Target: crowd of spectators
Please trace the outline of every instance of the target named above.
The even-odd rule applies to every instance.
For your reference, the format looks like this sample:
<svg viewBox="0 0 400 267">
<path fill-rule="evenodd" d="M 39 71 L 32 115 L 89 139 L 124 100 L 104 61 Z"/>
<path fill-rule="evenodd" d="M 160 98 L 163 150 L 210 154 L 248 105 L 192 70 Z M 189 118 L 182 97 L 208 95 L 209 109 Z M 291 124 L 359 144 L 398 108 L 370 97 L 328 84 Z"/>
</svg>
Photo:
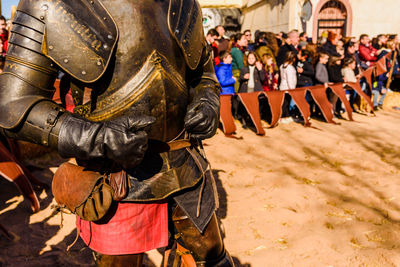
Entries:
<svg viewBox="0 0 400 267">
<path fill-rule="evenodd" d="M 334 32 L 324 32 L 317 43 L 313 43 L 306 33 L 293 30 L 287 33 L 282 32 L 275 34 L 270 32 L 256 31 L 253 39 L 250 29 L 227 38 L 223 26 L 219 25 L 214 29 L 208 31 L 206 37 L 210 48 L 213 52 L 216 73 L 222 87 L 222 94 L 230 94 L 259 91 L 286 90 L 322 84 L 327 88 L 327 96 L 333 107 L 332 113 L 339 119 L 344 111 L 342 103 L 328 86 L 334 83 L 349 83 L 360 82 L 364 91 L 373 98 L 374 110 L 379 110 L 382 106 L 391 79 L 400 75 L 399 63 L 399 41 L 397 35 L 381 34 L 371 40 L 367 34 L 362 34 L 359 38 L 351 37 L 344 37 Z M 361 77 L 361 73 L 392 51 L 396 51 L 387 62 L 387 72 L 377 77 L 373 76 L 372 87 L 371 89 L 366 80 Z M 286 123 L 302 118 L 289 94 L 286 94 L 281 123 Z M 345 87 L 347 96 L 354 111 L 358 112 L 359 108 L 357 104 L 360 100 L 357 94 L 349 87 Z M 319 109 L 313 102 L 312 97 L 308 94 L 306 98 L 312 108 L 312 114 L 317 116 L 321 113 Z M 234 110 L 234 114 L 246 127 L 246 121 L 242 120 L 243 115 Z M 240 101 L 235 96 L 232 101 Z M 233 103 L 233 108 L 241 104 Z"/>
<path fill-rule="evenodd" d="M 399 60 L 400 56 L 398 35 L 381 34 L 371 40 L 367 34 L 362 34 L 359 38 L 351 37 L 344 37 L 334 32 L 324 32 L 315 44 L 305 32 L 299 33 L 296 29 L 286 33 L 282 32 L 275 34 L 271 32 L 256 31 L 254 39 L 250 30 L 227 37 L 223 26 L 219 25 L 214 29 L 208 30 L 206 37 L 209 51 L 213 53 L 216 74 L 222 87 L 222 94 L 231 94 L 262 91 L 287 90 L 321 84 L 327 87 L 327 96 L 333 107 L 332 113 L 340 119 L 343 108 L 341 102 L 329 87 L 331 83 L 350 82 L 360 82 L 364 91 L 372 97 L 375 111 L 381 108 L 390 85 L 390 81 L 400 76 Z M 373 78 L 372 89 L 368 84 L 365 79 L 361 77 L 361 73 L 392 51 L 396 51 L 387 63 L 388 72 Z M 2 16 L 0 16 L 0 73 L 4 64 L 8 43 L 10 23 Z M 293 100 L 286 94 L 283 109 L 282 123 L 290 122 L 294 119 L 302 119 Z M 349 88 L 346 92 L 352 107 L 357 112 L 357 94 Z M 312 109 L 312 115 L 321 114 L 308 92 L 306 97 Z M 233 114 L 240 119 L 240 115 L 235 109 Z M 240 103 L 234 103 L 233 107 L 240 106 Z M 235 97 L 233 101 L 238 101 Z"/>
</svg>

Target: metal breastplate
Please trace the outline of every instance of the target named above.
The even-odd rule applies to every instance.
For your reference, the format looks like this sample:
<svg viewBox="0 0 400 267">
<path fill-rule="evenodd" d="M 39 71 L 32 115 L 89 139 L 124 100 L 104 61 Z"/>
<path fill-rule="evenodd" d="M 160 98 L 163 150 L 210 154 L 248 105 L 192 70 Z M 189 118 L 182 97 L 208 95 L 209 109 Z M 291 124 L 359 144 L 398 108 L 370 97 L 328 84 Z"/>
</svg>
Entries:
<svg viewBox="0 0 400 267">
<path fill-rule="evenodd" d="M 188 101 L 188 89 L 186 83 L 180 75 L 171 65 L 165 57 L 154 51 L 148 58 L 143 66 L 138 73 L 129 80 L 124 86 L 113 92 L 104 96 L 100 96 L 97 100 L 95 109 L 93 109 L 91 102 L 76 108 L 75 112 L 84 116 L 88 119 L 94 121 L 105 121 L 119 116 L 123 114 L 128 114 L 133 116 L 148 115 L 155 117 L 157 120 L 152 126 L 148 138 L 163 141 L 168 141 L 176 137 L 183 130 L 183 119 L 185 114 Z"/>
<path fill-rule="evenodd" d="M 117 23 L 119 30 L 119 39 L 115 56 L 110 63 L 109 69 L 101 79 L 93 85 L 96 95 L 90 102 L 82 106 L 78 106 L 74 111 L 93 121 L 104 121 L 123 115 L 149 115 L 156 118 L 156 123 L 153 124 L 149 133 L 149 138 L 165 142 L 172 140 L 181 134 L 184 128 L 184 119 L 189 101 L 189 95 L 187 65 L 181 49 L 169 31 L 167 20 L 169 1 L 161 2 L 156 2 L 145 0 L 119 0 L 117 5 L 112 1 L 103 0 L 104 5 Z M 203 179 L 203 172 L 208 166 L 207 162 L 194 147 L 170 152 L 158 153 L 148 153 L 140 165 L 128 172 L 130 182 L 129 195 L 122 201 L 151 201 L 164 199 L 172 194 L 194 186 Z"/>
<path fill-rule="evenodd" d="M 119 38 L 115 55 L 111 60 L 109 68 L 103 77 L 92 85 L 95 95 L 90 103 L 77 107 L 75 111 L 90 120 L 97 121 L 109 120 L 122 115 L 147 115 L 155 117 L 157 121 L 153 125 L 149 134 L 149 138 L 167 142 L 178 136 L 183 130 L 183 121 L 188 103 L 188 86 L 186 82 L 186 72 L 187 66 L 178 45 L 169 31 L 167 23 L 168 2 L 156 3 L 144 0 L 139 1 L 121 0 L 121 4 L 116 5 L 111 1 L 102 1 L 118 25 L 119 33 Z M 154 19 L 150 24 L 149 18 Z M 125 10 L 120 10 L 122 5 Z"/>
</svg>

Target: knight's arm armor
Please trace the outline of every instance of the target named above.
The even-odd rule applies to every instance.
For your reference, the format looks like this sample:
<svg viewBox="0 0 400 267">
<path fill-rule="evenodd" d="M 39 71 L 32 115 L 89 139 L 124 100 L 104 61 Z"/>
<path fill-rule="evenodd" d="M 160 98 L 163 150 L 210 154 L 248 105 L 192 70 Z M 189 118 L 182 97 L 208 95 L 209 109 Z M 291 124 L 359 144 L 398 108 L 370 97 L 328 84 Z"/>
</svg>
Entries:
<svg viewBox="0 0 400 267">
<path fill-rule="evenodd" d="M 53 86 L 59 67 L 80 81 L 88 83 L 97 80 L 104 72 L 110 59 L 112 51 L 118 37 L 118 32 L 110 25 L 96 24 L 108 29 L 103 31 L 103 36 L 94 38 L 90 28 L 84 26 L 86 21 L 78 21 L 61 2 L 54 3 L 46 1 L 30 0 L 21 0 L 13 24 L 4 70 L 0 77 L 0 126 L 6 136 L 56 148 L 63 157 L 76 157 L 81 159 L 104 158 L 109 158 L 127 168 L 137 165 L 141 160 L 147 148 L 147 134 L 143 129 L 152 123 L 154 119 L 147 117 L 139 118 L 120 117 L 118 121 L 102 122 L 92 122 L 67 112 L 51 100 L 55 90 Z M 89 6 L 83 2 L 73 1 L 79 5 L 84 5 L 80 9 L 96 10 L 100 21 L 109 19 L 98 2 Z M 64 42 L 72 42 L 82 51 L 65 51 Z M 86 63 L 87 71 L 81 68 L 81 61 Z M 68 31 L 75 33 L 71 38 L 66 38 Z M 59 22 L 47 25 L 48 21 Z M 59 16 L 65 16 L 60 20 Z"/>
<path fill-rule="evenodd" d="M 58 142 L 58 133 L 63 120 L 65 119 L 65 111 L 51 100 L 55 90 L 53 86 L 57 75 L 57 68 L 53 62 L 42 53 L 42 47 L 45 31 L 45 24 L 38 19 L 24 12 L 18 11 L 13 23 L 4 69 L 0 76 L 0 125 L 9 137 L 21 139 L 31 142 L 49 146 L 56 147 Z"/>
</svg>

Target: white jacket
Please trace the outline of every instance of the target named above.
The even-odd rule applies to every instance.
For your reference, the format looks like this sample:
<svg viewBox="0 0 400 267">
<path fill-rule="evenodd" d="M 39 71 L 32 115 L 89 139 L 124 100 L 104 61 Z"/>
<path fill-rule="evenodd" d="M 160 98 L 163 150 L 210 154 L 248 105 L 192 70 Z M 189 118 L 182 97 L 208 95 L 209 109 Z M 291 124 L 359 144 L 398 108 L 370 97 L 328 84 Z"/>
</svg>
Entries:
<svg viewBox="0 0 400 267">
<path fill-rule="evenodd" d="M 292 64 L 282 64 L 280 67 L 280 73 L 281 77 L 280 90 L 285 90 L 294 89 L 296 88 L 297 80 L 297 74 L 296 70 Z"/>
</svg>

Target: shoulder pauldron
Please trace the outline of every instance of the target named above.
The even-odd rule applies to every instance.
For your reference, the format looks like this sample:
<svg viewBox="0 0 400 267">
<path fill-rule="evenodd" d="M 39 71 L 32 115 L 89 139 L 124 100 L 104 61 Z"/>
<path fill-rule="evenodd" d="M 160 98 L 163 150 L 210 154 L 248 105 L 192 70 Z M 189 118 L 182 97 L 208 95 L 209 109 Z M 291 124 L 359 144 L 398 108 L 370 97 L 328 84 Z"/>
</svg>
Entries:
<svg viewBox="0 0 400 267">
<path fill-rule="evenodd" d="M 196 0 L 170 0 L 168 19 L 168 28 L 182 50 L 186 61 L 190 69 L 195 70 L 199 64 L 201 57 L 204 44 L 204 35 L 202 23 L 202 14 L 200 6 Z"/>
<path fill-rule="evenodd" d="M 29 0 L 21 2 L 18 8 L 19 10 L 37 18 L 45 23 L 45 33 L 42 47 L 42 51 L 46 56 L 50 58 L 65 71 L 75 78 L 83 82 L 90 83 L 95 81 L 100 78 L 105 71 L 107 67 L 118 39 L 118 29 L 116 23 L 100 1 L 98 0 L 85 1 L 81 0 Z"/>
</svg>

